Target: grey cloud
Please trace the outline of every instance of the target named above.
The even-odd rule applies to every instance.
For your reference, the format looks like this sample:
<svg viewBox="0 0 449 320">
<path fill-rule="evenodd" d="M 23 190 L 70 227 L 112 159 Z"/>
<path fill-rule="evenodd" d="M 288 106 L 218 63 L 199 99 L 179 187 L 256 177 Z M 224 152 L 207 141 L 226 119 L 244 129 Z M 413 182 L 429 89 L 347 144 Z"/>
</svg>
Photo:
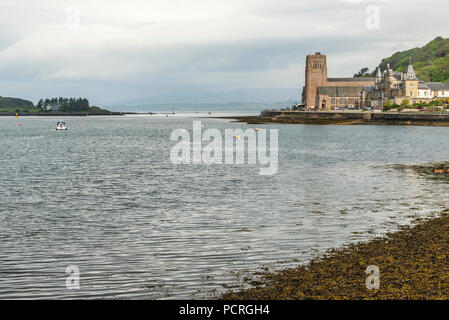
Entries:
<svg viewBox="0 0 449 320">
<path fill-rule="evenodd" d="M 209 92 L 223 92 L 241 88 L 274 87 L 298 88 L 302 85 L 305 55 L 318 51 L 328 54 L 330 74 L 334 76 L 350 76 L 363 66 L 374 67 L 382 58 L 395 52 L 424 44 L 439 35 L 448 36 L 445 16 L 449 5 L 444 0 L 430 0 L 425 3 L 415 0 L 405 3 L 399 0 L 383 1 L 345 1 L 327 0 L 305 1 L 289 0 L 203 1 L 200 6 L 198 1 L 176 1 L 180 8 L 169 6 L 168 2 L 132 0 L 125 7 L 117 0 L 92 2 L 85 0 L 72 1 L 81 8 L 81 30 L 69 31 L 65 25 L 67 7 L 72 2 L 43 0 L 38 5 L 23 1 L 4 0 L 0 6 L 0 96 L 12 95 L 35 100 L 45 95 L 87 95 L 96 103 L 107 103 L 139 97 L 176 94 L 180 92 L 197 91 L 197 96 Z M 369 30 L 365 28 L 366 5 L 378 5 L 381 10 L 381 29 Z"/>
</svg>

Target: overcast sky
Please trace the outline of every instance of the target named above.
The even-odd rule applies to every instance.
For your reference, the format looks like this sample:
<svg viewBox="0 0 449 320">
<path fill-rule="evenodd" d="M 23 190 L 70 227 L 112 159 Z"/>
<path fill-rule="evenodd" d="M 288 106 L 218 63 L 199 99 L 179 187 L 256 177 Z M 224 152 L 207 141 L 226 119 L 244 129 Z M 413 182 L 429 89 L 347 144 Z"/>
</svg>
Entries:
<svg viewBox="0 0 449 320">
<path fill-rule="evenodd" d="M 364 66 L 375 67 L 381 59 L 397 51 L 423 45 L 437 36 L 449 37 L 447 14 L 449 7 L 447 0 L 393 0 L 373 1 L 351 0 L 122 0 L 0 0 L 0 96 L 20 97 L 36 101 L 39 97 L 54 96 L 86 96 L 95 104 L 106 105 L 123 100 L 162 94 L 178 95 L 184 92 L 225 91 L 243 88 L 285 87 L 292 88 L 303 86 L 305 56 L 318 50 L 328 55 L 329 76 L 351 76 Z M 380 19 L 377 25 L 375 6 L 379 7 Z"/>
</svg>

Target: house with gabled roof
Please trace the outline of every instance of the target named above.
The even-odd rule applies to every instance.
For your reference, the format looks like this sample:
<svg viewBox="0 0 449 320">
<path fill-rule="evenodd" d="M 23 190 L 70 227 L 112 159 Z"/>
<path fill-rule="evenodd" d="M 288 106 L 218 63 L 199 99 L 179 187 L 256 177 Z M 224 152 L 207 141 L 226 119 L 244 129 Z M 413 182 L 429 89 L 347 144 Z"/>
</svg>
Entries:
<svg viewBox="0 0 449 320">
<path fill-rule="evenodd" d="M 364 87 L 361 94 L 362 105 L 381 108 L 387 100 L 399 105 L 406 99 L 412 103 L 429 102 L 439 98 L 449 98 L 449 84 L 445 84 L 433 82 L 428 82 L 420 81 L 415 72 L 412 64 L 410 63 L 406 73 L 393 72 L 389 64 L 383 73 L 378 69 L 374 86 L 370 87 Z"/>
</svg>

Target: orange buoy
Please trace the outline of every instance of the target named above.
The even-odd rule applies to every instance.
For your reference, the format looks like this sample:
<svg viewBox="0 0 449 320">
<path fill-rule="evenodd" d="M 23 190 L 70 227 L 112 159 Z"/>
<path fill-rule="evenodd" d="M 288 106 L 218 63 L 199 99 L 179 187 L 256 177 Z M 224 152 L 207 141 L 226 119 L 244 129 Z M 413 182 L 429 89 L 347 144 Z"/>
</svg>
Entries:
<svg viewBox="0 0 449 320">
<path fill-rule="evenodd" d="M 437 174 L 444 174 L 445 172 L 445 170 L 439 170 L 435 169 L 434 173 Z"/>
</svg>

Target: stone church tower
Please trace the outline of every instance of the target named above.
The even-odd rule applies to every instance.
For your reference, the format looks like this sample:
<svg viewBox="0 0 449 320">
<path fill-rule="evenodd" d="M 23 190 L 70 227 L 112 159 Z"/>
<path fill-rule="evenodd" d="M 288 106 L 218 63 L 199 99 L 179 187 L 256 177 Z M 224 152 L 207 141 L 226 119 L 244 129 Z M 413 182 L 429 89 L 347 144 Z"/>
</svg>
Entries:
<svg viewBox="0 0 449 320">
<path fill-rule="evenodd" d="M 360 78 L 328 78 L 327 60 L 325 55 L 318 52 L 314 55 L 308 55 L 306 60 L 305 85 L 303 92 L 303 104 L 307 110 L 316 110 L 331 109 L 349 107 L 359 107 L 361 94 L 364 86 L 374 86 L 376 79 L 364 77 Z"/>
<path fill-rule="evenodd" d="M 326 56 L 321 54 L 322 53 L 318 52 L 314 55 L 308 55 L 306 61 L 306 75 L 305 84 L 306 82 L 304 101 L 303 102 L 306 108 L 309 109 L 315 108 L 318 103 L 318 87 L 325 86 L 327 82 L 327 63 Z"/>
</svg>

